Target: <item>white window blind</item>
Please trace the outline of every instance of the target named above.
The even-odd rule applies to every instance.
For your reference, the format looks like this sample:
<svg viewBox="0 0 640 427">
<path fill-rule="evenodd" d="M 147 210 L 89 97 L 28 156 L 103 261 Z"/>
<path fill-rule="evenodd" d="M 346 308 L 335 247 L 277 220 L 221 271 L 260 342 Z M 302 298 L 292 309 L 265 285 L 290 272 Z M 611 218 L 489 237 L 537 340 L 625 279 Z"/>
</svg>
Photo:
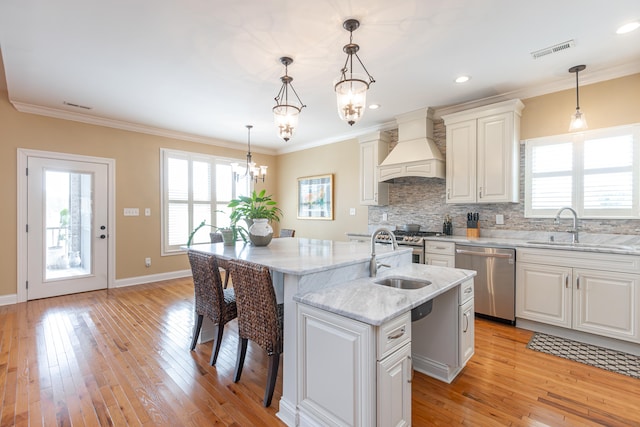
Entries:
<svg viewBox="0 0 640 427">
<path fill-rule="evenodd" d="M 163 254 L 180 253 L 180 246 L 185 245 L 191 232 L 203 221 L 207 224 L 220 227 L 229 225 L 229 213 L 226 206 L 231 199 L 236 197 L 236 193 L 247 194 L 249 185 L 246 180 L 235 183 L 230 164 L 236 159 L 221 159 L 201 154 L 162 149 L 162 164 L 162 226 Z M 192 244 L 210 242 L 209 233 L 215 230 L 208 226 L 200 229 L 194 236 Z"/>
<path fill-rule="evenodd" d="M 549 137 L 526 141 L 525 192 L 525 217 L 554 217 L 559 208 L 569 206 L 575 209 L 581 218 L 640 218 L 638 172 L 640 168 L 640 150 L 639 125 L 602 129 L 577 134 Z"/>
</svg>

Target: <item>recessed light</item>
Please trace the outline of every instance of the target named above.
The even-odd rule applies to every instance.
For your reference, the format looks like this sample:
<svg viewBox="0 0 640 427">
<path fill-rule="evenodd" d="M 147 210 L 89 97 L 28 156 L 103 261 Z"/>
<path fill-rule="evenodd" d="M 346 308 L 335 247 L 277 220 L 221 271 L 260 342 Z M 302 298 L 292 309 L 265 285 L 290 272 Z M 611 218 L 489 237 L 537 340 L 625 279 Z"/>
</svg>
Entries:
<svg viewBox="0 0 640 427">
<path fill-rule="evenodd" d="M 470 80 L 470 76 L 463 75 L 458 77 L 455 80 L 456 83 L 464 83 L 469 81 Z"/>
<path fill-rule="evenodd" d="M 636 22 L 631 22 L 624 25 L 618 28 L 616 31 L 617 34 L 624 34 L 635 30 L 639 28 L 640 28 L 640 21 L 634 21 Z"/>
<path fill-rule="evenodd" d="M 369 105 L 369 109 L 376 110 L 374 109 L 378 109 L 382 106 L 380 104 L 376 104 L 374 103 Z"/>
</svg>

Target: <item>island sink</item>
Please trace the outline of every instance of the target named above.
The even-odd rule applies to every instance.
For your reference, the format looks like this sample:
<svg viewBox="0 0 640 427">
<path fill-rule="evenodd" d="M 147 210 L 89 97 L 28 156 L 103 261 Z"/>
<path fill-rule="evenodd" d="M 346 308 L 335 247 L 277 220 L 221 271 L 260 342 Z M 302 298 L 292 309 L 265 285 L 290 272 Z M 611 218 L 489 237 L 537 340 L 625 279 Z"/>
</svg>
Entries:
<svg viewBox="0 0 640 427">
<path fill-rule="evenodd" d="M 426 280 L 422 281 L 418 280 L 405 278 L 401 277 L 386 277 L 386 278 L 379 280 L 373 282 L 379 285 L 391 287 L 399 289 L 418 289 L 422 288 L 431 284 L 431 282 Z"/>
</svg>

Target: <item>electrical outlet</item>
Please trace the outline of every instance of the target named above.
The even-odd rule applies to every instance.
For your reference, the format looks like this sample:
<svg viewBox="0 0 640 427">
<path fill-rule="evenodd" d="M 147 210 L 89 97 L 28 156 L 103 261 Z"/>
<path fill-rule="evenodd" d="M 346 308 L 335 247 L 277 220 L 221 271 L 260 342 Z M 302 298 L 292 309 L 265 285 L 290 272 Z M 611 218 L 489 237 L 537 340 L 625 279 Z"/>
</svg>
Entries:
<svg viewBox="0 0 640 427">
<path fill-rule="evenodd" d="M 496 214 L 496 225 L 504 225 L 504 215 L 502 214 Z"/>
<path fill-rule="evenodd" d="M 146 258 L 145 259 L 145 265 L 147 268 L 151 266 L 151 259 L 152 258 L 148 257 Z"/>
<path fill-rule="evenodd" d="M 145 208 L 145 216 L 151 216 L 151 209 L 149 208 Z"/>
<path fill-rule="evenodd" d="M 388 219 L 388 214 L 386 213 L 382 213 L 382 221 L 387 221 Z"/>
</svg>

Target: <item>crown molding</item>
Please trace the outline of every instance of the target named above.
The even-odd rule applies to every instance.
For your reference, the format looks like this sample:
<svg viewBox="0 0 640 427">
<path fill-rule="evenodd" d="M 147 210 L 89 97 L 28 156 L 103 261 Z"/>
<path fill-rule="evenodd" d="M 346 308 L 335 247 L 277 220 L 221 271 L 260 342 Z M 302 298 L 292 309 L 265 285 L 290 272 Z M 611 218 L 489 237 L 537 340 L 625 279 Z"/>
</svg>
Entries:
<svg viewBox="0 0 640 427">
<path fill-rule="evenodd" d="M 79 122 L 94 125 L 163 137 L 180 140 L 239 150 L 245 150 L 245 144 L 234 143 L 187 133 L 175 131 L 123 121 L 116 120 L 88 115 L 54 108 L 46 107 L 15 101 L 10 99 L 11 104 L 20 112 L 39 115 L 54 118 Z M 261 154 L 276 155 L 276 150 L 267 149 L 262 147 L 252 147 L 252 152 Z"/>
</svg>

